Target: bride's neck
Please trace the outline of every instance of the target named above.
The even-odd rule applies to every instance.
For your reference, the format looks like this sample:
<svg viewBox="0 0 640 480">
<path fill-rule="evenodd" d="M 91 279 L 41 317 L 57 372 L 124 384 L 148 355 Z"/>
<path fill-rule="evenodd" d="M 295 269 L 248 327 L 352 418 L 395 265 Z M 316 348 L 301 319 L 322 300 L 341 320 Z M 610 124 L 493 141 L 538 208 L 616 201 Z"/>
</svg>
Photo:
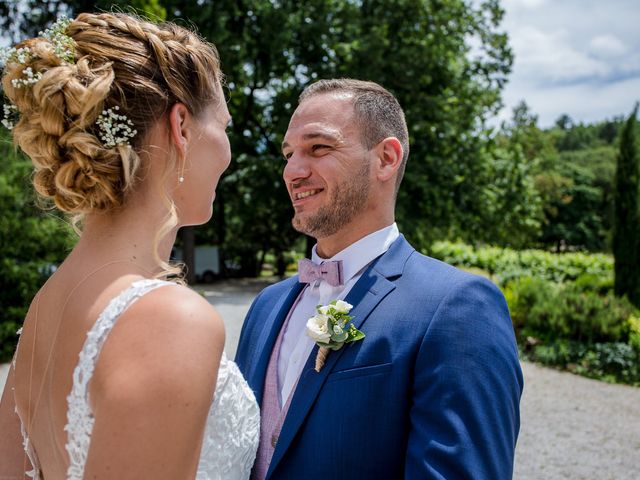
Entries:
<svg viewBox="0 0 640 480">
<path fill-rule="evenodd" d="M 147 271 L 158 271 L 158 260 L 168 261 L 178 228 L 175 228 L 161 239 L 158 239 L 158 233 L 166 220 L 166 215 L 159 212 L 151 212 L 140 209 L 126 209 L 117 213 L 88 215 L 83 222 L 82 232 L 74 252 L 82 256 L 87 254 L 102 261 L 128 260 Z"/>
</svg>

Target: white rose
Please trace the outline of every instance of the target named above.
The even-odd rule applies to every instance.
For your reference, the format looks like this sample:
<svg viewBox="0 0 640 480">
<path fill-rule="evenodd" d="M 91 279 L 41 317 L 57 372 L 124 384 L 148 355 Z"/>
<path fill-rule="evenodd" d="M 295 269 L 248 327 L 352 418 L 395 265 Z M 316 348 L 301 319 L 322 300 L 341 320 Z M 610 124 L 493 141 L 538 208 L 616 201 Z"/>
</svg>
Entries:
<svg viewBox="0 0 640 480">
<path fill-rule="evenodd" d="M 323 305 L 325 306 L 320 306 L 318 309 L 319 313 L 323 315 L 327 315 L 331 306 L 332 305 Z"/>
<path fill-rule="evenodd" d="M 347 314 L 353 307 L 352 305 L 342 300 L 338 300 L 335 305 L 334 307 L 337 312 Z"/>
<path fill-rule="evenodd" d="M 331 336 L 328 326 L 328 316 L 321 314 L 312 317 L 307 321 L 306 328 L 306 332 L 308 336 L 317 342 L 325 343 L 329 343 Z"/>
</svg>

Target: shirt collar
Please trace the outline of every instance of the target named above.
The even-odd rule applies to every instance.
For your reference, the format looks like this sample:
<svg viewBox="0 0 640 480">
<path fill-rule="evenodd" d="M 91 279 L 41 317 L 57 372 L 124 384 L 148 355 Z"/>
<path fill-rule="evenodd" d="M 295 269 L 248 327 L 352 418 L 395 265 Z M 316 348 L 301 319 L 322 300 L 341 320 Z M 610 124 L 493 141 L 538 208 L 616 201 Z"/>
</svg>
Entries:
<svg viewBox="0 0 640 480">
<path fill-rule="evenodd" d="M 312 260 L 318 264 L 328 260 L 342 260 L 343 278 L 345 283 L 351 279 L 373 260 L 387 251 L 391 245 L 399 236 L 399 232 L 396 222 L 388 226 L 369 234 L 350 245 L 332 257 L 328 259 L 321 258 L 317 253 L 317 243 L 312 250 Z"/>
</svg>

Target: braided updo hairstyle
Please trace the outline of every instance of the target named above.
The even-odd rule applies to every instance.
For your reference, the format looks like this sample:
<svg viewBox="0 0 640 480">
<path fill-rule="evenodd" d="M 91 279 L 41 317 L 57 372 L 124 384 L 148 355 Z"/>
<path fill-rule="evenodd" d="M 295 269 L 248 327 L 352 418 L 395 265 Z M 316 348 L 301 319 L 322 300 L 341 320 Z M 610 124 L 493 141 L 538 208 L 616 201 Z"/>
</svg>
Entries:
<svg viewBox="0 0 640 480">
<path fill-rule="evenodd" d="M 89 14 L 83 13 L 70 22 L 64 33 L 74 41 L 73 60 L 64 62 L 55 52 L 48 38 L 38 37 L 24 41 L 16 47 L 27 47 L 31 53 L 24 63 L 8 62 L 5 68 L 2 85 L 6 96 L 17 108 L 20 118 L 13 130 L 14 141 L 31 159 L 35 168 L 33 182 L 38 194 L 54 201 L 59 210 L 76 216 L 105 211 L 124 205 L 127 192 L 136 182 L 141 161 L 138 153 L 143 150 L 147 130 L 176 102 L 182 102 L 193 115 L 197 116 L 220 95 L 219 85 L 223 81 L 216 48 L 193 32 L 171 23 L 155 24 L 127 14 L 113 13 Z M 115 108 L 132 122 L 138 134 L 127 144 L 120 144 L 110 147 L 104 145 L 96 121 L 103 110 Z M 19 84 L 28 68 L 43 75 L 31 85 Z"/>
</svg>

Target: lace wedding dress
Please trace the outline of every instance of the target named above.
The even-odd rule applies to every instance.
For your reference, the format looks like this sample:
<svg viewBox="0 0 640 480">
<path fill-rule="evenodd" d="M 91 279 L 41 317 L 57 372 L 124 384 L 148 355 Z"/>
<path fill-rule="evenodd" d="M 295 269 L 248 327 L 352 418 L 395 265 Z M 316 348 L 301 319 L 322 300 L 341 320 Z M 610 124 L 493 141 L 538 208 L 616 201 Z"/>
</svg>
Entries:
<svg viewBox="0 0 640 480">
<path fill-rule="evenodd" d="M 196 480 L 248 480 L 255 459 L 259 438 L 259 409 L 254 396 L 235 363 L 227 359 L 223 352 L 218 374 L 214 398 L 207 418 L 203 442 L 197 471 Z M 88 400 L 88 385 L 93 373 L 98 356 L 109 333 L 122 313 L 137 299 L 154 289 L 172 283 L 160 280 L 149 279 L 136 282 L 111 301 L 90 330 L 79 356 L 79 362 L 73 374 L 73 385 L 68 400 L 67 424 L 65 428 L 68 437 L 66 447 L 70 462 L 67 474 L 67 480 L 82 480 L 90 443 L 94 420 Z M 33 478 L 40 479 L 40 467 L 36 453 L 30 444 L 23 427 L 24 448 L 35 469 L 27 474 Z"/>
</svg>

